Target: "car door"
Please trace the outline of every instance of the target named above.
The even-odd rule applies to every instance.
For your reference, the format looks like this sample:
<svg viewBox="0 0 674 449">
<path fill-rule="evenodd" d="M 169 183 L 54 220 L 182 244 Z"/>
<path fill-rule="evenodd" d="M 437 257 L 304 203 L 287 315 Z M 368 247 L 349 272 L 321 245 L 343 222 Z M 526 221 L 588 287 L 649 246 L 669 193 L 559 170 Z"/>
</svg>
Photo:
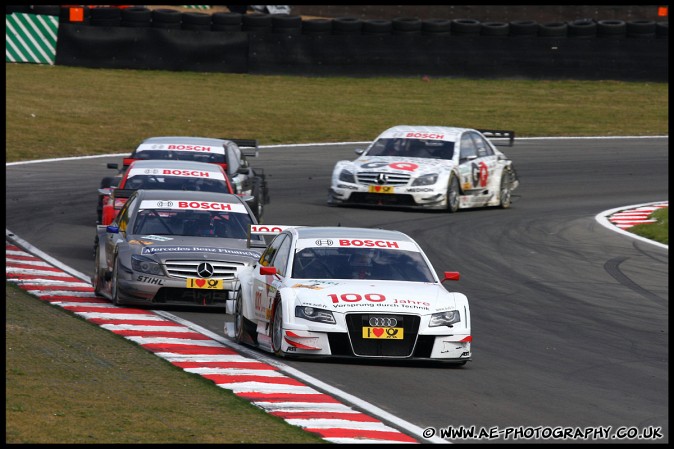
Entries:
<svg viewBox="0 0 674 449">
<path fill-rule="evenodd" d="M 283 233 L 274 238 L 274 239 L 263 253 L 257 266 L 256 266 L 253 283 L 255 318 L 260 321 L 264 321 L 268 322 L 271 318 L 271 312 L 274 300 L 278 290 L 282 285 L 287 275 L 288 261 L 290 253 L 291 239 L 287 233 Z M 276 268 L 276 275 L 271 275 L 260 274 L 260 266 L 265 267 L 272 267 Z"/>
<path fill-rule="evenodd" d="M 460 181 L 463 192 L 467 194 L 474 195 L 478 194 L 488 188 L 489 176 L 493 174 L 495 163 L 495 157 L 493 151 L 487 142 L 479 134 L 469 131 L 462 134 L 460 141 L 459 165 Z"/>
</svg>

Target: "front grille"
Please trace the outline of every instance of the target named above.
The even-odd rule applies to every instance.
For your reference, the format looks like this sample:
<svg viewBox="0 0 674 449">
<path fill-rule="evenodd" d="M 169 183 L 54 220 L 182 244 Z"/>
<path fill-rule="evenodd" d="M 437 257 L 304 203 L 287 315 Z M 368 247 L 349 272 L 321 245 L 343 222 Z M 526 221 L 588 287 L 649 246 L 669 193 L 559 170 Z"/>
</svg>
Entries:
<svg viewBox="0 0 674 449">
<path fill-rule="evenodd" d="M 230 280 L 235 279 L 238 269 L 245 267 L 243 263 L 232 262 L 228 261 L 200 260 L 166 260 L 165 266 L 169 276 L 179 278 L 199 278 L 197 271 L 199 265 L 206 262 L 212 265 L 214 269 L 214 273 L 208 279 L 215 279 Z"/>
<path fill-rule="evenodd" d="M 402 186 L 407 185 L 410 179 L 410 174 L 401 174 L 386 172 L 377 172 L 361 171 L 356 174 L 358 182 L 362 184 L 380 185 L 397 186 Z M 383 183 L 379 183 L 379 179 L 380 175 L 384 176 L 387 180 Z"/>
<path fill-rule="evenodd" d="M 362 336 L 362 327 L 370 327 L 369 322 L 370 318 L 374 316 L 382 316 L 382 314 L 347 314 L 346 318 L 347 326 L 353 352 L 356 356 L 373 357 L 412 357 L 417 338 L 420 322 L 420 316 L 413 315 L 386 314 L 387 317 L 395 317 L 398 323 L 396 327 L 403 327 L 404 338 L 400 340 L 384 339 L 364 339 Z"/>
</svg>

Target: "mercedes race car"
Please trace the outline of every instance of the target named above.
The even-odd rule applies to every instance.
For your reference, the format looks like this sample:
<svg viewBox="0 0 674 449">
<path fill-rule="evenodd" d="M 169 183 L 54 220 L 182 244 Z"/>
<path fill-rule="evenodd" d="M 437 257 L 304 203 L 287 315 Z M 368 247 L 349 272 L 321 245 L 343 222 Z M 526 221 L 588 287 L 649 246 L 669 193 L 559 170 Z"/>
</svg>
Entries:
<svg viewBox="0 0 674 449">
<path fill-rule="evenodd" d="M 102 208 L 100 224 L 105 225 L 110 224 L 132 192 L 139 189 L 154 190 L 183 190 L 206 191 L 222 193 L 235 193 L 228 177 L 221 166 L 200 162 L 173 160 L 134 160 L 127 168 L 117 186 L 98 191 L 106 196 Z M 245 198 L 252 202 L 252 197 Z"/>
<path fill-rule="evenodd" d="M 438 209 L 456 213 L 459 209 L 492 206 L 511 207 L 512 193 L 520 184 L 512 161 L 496 148 L 494 142 L 504 143 L 512 147 L 514 140 L 514 132 L 505 130 L 479 130 L 464 128 L 436 126 L 396 126 L 384 131 L 366 150 L 355 150 L 359 157 L 352 161 L 343 160 L 336 163 L 333 172 L 328 197 L 328 205 L 359 205 Z"/>
<path fill-rule="evenodd" d="M 281 356 L 324 357 L 344 357 L 374 359 L 436 360 L 462 365 L 471 359 L 471 321 L 468 299 L 463 293 L 447 291 L 441 282 L 459 279 L 459 272 L 445 272 L 441 280 L 423 251 L 413 239 L 401 232 L 388 230 L 342 227 L 305 227 L 258 225 L 251 227 L 251 236 L 276 234 L 257 262 L 242 269 L 239 274 L 240 286 L 235 298 L 227 303 L 227 313 L 234 315 L 233 323 L 225 322 L 225 333 L 238 342 L 254 346 Z"/>
<path fill-rule="evenodd" d="M 224 169 L 232 183 L 234 191 L 237 195 L 254 197 L 250 204 L 258 220 L 262 220 L 265 205 L 270 201 L 265 172 L 260 168 L 252 169 L 247 158 L 258 157 L 258 144 L 256 139 L 225 139 L 183 136 L 162 136 L 147 138 L 127 157 L 123 158 L 123 164 L 121 168 L 115 163 L 108 163 L 106 167 L 120 171 L 116 177 L 106 177 L 101 182 L 101 190 L 117 185 L 121 175 L 134 160 L 145 159 L 177 160 L 203 162 L 218 164 Z"/>
<path fill-rule="evenodd" d="M 95 294 L 110 299 L 114 304 L 159 305 L 184 305 L 214 307 L 223 307 L 240 291 L 238 277 L 240 272 L 258 260 L 265 243 L 263 236 L 248 237 L 248 229 L 258 223 L 251 209 L 239 196 L 231 194 L 195 191 L 155 190 L 140 190 L 134 191 L 110 226 L 97 225 L 97 241 L 95 257 L 95 273 L 92 279 Z M 262 249 L 250 245 L 257 240 Z"/>
</svg>

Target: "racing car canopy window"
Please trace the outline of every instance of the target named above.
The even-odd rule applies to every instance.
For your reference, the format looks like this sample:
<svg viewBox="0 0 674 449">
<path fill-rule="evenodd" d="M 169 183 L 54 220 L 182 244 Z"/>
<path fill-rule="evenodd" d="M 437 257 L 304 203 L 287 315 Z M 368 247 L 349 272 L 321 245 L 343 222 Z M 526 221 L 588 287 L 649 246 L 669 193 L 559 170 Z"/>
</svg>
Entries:
<svg viewBox="0 0 674 449">
<path fill-rule="evenodd" d="M 129 222 L 131 218 L 131 211 L 133 211 L 137 202 L 138 195 L 133 195 L 126 202 L 118 214 L 111 224 L 117 224 L 120 232 L 126 232 Z"/>
<path fill-rule="evenodd" d="M 292 277 L 310 279 L 357 279 L 380 280 L 394 280 L 414 282 L 434 282 L 432 271 L 418 251 L 390 250 L 375 248 L 349 248 L 307 247 L 297 252 L 293 261 Z"/>
<path fill-rule="evenodd" d="M 460 162 L 464 162 L 471 158 L 476 158 L 478 154 L 477 149 L 475 143 L 473 139 L 469 133 L 466 133 L 461 136 L 460 145 Z"/>
<path fill-rule="evenodd" d="M 423 158 L 451 160 L 454 152 L 454 142 L 432 139 L 418 139 L 382 138 L 375 141 L 367 153 L 368 156 L 385 156 L 408 157 L 419 157 Z"/>
<path fill-rule="evenodd" d="M 260 263 L 264 266 L 272 266 L 276 268 L 279 275 L 285 276 L 290 250 L 290 245 L 291 239 L 285 234 L 280 234 L 274 238 L 267 249 L 263 253 L 260 259 Z"/>
<path fill-rule="evenodd" d="M 481 136 L 475 133 L 469 133 L 474 142 L 477 154 L 477 157 L 481 157 L 490 156 L 494 154 L 492 149 L 488 142 Z"/>
<path fill-rule="evenodd" d="M 126 179 L 123 188 L 134 190 L 140 189 L 153 190 L 177 190 L 200 191 L 223 193 L 231 193 L 225 181 L 216 179 L 192 178 L 177 176 L 137 175 Z"/>
</svg>

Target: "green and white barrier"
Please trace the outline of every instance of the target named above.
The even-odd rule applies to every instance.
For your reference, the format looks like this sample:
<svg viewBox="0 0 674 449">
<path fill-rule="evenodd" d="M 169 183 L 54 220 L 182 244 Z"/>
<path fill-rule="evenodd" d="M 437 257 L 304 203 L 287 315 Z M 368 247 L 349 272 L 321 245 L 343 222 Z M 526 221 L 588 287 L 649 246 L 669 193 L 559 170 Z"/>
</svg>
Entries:
<svg viewBox="0 0 674 449">
<path fill-rule="evenodd" d="M 6 62 L 47 64 L 54 65 L 59 22 L 59 18 L 54 16 L 19 13 L 6 15 Z"/>
</svg>

